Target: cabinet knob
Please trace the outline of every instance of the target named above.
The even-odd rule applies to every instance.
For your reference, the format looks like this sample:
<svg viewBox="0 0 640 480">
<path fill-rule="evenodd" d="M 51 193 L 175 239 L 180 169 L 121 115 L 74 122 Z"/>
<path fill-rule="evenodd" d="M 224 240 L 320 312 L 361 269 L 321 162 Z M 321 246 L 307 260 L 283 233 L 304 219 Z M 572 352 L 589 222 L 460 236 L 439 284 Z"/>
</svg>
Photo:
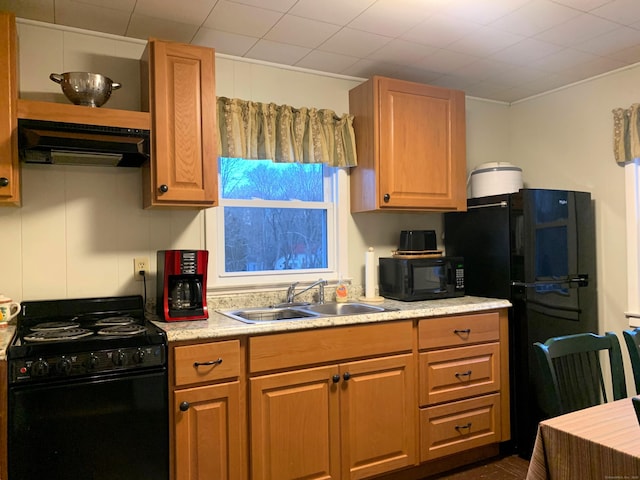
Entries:
<svg viewBox="0 0 640 480">
<path fill-rule="evenodd" d="M 9 179 L 5 177 L 0 177 L 0 187 L 5 187 L 9 185 Z"/>
<path fill-rule="evenodd" d="M 186 411 L 190 408 L 190 404 L 186 401 L 184 401 L 180 403 L 179 407 L 180 411 L 184 412 Z"/>
<path fill-rule="evenodd" d="M 168 192 L 169 188 L 166 184 L 163 184 L 159 186 L 159 190 L 161 193 L 165 193 Z"/>
<path fill-rule="evenodd" d="M 340 376 L 337 374 L 336 374 L 332 376 L 332 379 L 333 383 L 338 383 L 340 380 Z"/>
<path fill-rule="evenodd" d="M 347 381 L 351 378 L 351 374 L 349 372 L 345 372 L 343 375 L 343 379 L 346 381 Z"/>
<path fill-rule="evenodd" d="M 383 199 L 385 203 L 388 203 L 390 200 L 390 194 L 386 193 L 385 195 L 384 193 Z"/>
</svg>

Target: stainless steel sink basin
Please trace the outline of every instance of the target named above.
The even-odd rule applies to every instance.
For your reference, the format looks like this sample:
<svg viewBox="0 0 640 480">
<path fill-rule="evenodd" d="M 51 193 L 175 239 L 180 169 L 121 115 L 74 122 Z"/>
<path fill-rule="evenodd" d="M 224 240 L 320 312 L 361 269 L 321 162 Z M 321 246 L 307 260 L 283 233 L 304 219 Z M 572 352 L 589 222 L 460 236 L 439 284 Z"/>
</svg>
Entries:
<svg viewBox="0 0 640 480">
<path fill-rule="evenodd" d="M 246 323 L 258 323 L 298 319 L 313 317 L 317 317 L 318 314 L 297 308 L 285 307 L 260 307 L 258 308 L 253 308 L 225 311 L 221 311 L 223 314 Z"/>
<path fill-rule="evenodd" d="M 247 323 L 260 323 L 291 320 L 318 318 L 334 316 L 342 316 L 368 314 L 396 310 L 379 306 L 349 302 L 347 303 L 301 304 L 295 304 L 288 306 L 280 305 L 273 307 L 260 307 L 243 309 L 227 310 L 220 310 L 221 313 L 231 318 Z"/>
<path fill-rule="evenodd" d="M 317 304 L 304 307 L 307 310 L 323 315 L 339 316 L 348 315 L 354 315 L 375 313 L 389 311 L 383 307 L 370 305 L 367 304 L 355 303 L 346 302 L 348 303 L 333 303 Z"/>
</svg>

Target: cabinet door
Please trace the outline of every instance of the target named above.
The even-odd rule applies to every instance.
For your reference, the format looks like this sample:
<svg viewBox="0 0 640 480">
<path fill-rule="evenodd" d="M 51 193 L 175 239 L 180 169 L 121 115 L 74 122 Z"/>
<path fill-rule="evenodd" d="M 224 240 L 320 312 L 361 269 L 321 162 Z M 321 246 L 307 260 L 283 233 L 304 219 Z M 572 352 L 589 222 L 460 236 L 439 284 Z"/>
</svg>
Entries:
<svg viewBox="0 0 640 480">
<path fill-rule="evenodd" d="M 251 480 L 292 480 L 297 479 L 312 480 L 316 479 L 335 480 L 340 479 L 340 425 L 338 383 L 334 383 L 339 370 L 335 365 L 292 372 L 258 377 L 250 379 L 251 399 Z"/>
<path fill-rule="evenodd" d="M 222 384 L 177 390 L 174 396 L 175 433 L 174 437 L 175 459 L 175 480 L 200 480 L 204 479 L 227 480 L 241 480 L 243 470 L 241 449 L 240 418 L 240 395 L 239 382 L 231 382 Z"/>
<path fill-rule="evenodd" d="M 18 160 L 17 129 L 17 105 L 18 89 L 16 72 L 17 52 L 17 38 L 14 14 L 0 12 L 0 205 L 20 205 L 20 173 Z"/>
<path fill-rule="evenodd" d="M 207 207 L 213 206 L 217 198 L 217 139 L 214 50 L 209 48 L 152 40 L 144 57 L 149 69 L 150 98 L 152 154 L 145 177 L 145 207 L 157 205 Z"/>
<path fill-rule="evenodd" d="M 417 456 L 416 449 L 416 437 L 417 411 L 415 403 L 413 356 L 409 354 L 401 355 L 344 364 L 340 366 L 341 421 L 343 450 L 343 479 L 361 479 L 415 464 Z"/>
<path fill-rule="evenodd" d="M 378 201 L 381 208 L 427 207 L 446 210 L 466 210 L 466 157 L 465 100 L 463 92 L 385 78 L 379 80 L 379 98 L 380 152 L 378 180 L 379 184 Z"/>
</svg>

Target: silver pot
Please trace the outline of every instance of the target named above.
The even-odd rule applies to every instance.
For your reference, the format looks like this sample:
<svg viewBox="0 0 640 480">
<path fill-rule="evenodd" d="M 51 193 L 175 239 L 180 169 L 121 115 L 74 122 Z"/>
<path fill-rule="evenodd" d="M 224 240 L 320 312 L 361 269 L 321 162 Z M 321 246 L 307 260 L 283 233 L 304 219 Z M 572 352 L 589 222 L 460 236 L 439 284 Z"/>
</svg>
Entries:
<svg viewBox="0 0 640 480">
<path fill-rule="evenodd" d="M 61 85 L 64 94 L 73 104 L 94 107 L 99 107 L 106 103 L 111 95 L 112 91 L 119 89 L 122 85 L 113 81 L 104 75 L 85 72 L 67 72 L 62 74 L 51 73 L 49 77 L 53 81 Z"/>
</svg>

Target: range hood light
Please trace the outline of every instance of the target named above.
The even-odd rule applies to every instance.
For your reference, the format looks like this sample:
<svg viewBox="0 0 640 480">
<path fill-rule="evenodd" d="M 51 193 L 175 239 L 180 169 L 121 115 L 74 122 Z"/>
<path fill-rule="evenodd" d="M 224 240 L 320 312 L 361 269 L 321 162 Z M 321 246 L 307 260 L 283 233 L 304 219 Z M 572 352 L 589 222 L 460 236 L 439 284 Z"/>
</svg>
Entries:
<svg viewBox="0 0 640 480">
<path fill-rule="evenodd" d="M 58 165 L 98 166 L 118 166 L 123 157 L 123 154 L 95 153 L 82 153 L 70 151 L 56 150 L 58 151 L 51 151 L 51 161 L 50 163 Z"/>
</svg>

